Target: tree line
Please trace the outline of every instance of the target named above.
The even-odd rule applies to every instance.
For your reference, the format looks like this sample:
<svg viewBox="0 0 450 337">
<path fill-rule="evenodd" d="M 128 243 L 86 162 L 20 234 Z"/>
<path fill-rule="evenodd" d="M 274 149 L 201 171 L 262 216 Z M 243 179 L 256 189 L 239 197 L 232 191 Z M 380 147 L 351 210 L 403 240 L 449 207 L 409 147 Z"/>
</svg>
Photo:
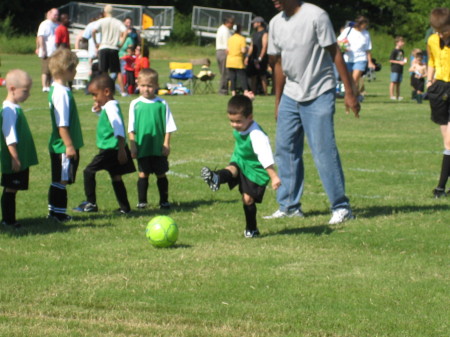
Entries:
<svg viewBox="0 0 450 337">
<path fill-rule="evenodd" d="M 423 38 L 425 31 L 428 27 L 428 15 L 433 7 L 450 7 L 450 0 L 358 0 L 354 1 L 312 0 L 310 2 L 320 6 L 328 12 L 336 30 L 359 15 L 364 15 L 369 18 L 372 28 L 385 32 L 393 36 L 398 35 L 404 36 L 409 40 L 419 40 Z M 189 19 L 193 6 L 201 6 L 253 12 L 256 15 L 261 16 L 268 21 L 277 13 L 271 0 L 174 0 L 126 1 L 121 0 L 117 1 L 104 1 L 111 3 L 130 4 L 148 6 L 174 6 L 179 14 Z M 15 0 L 13 1 L 0 1 L 0 21 L 10 17 L 13 30 L 21 34 L 34 34 L 40 22 L 44 19 L 45 13 L 50 8 L 65 5 L 69 1 L 57 0 Z"/>
</svg>

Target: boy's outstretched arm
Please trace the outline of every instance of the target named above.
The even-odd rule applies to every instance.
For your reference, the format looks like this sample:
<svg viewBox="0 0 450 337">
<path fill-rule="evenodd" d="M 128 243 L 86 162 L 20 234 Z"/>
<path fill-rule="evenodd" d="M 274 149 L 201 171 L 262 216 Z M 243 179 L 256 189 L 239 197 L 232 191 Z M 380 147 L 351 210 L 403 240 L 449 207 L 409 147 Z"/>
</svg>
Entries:
<svg viewBox="0 0 450 337">
<path fill-rule="evenodd" d="M 276 171 L 275 170 L 273 165 L 271 165 L 265 168 L 271 180 L 271 185 L 274 190 L 277 190 L 281 184 L 281 181 Z"/>
</svg>

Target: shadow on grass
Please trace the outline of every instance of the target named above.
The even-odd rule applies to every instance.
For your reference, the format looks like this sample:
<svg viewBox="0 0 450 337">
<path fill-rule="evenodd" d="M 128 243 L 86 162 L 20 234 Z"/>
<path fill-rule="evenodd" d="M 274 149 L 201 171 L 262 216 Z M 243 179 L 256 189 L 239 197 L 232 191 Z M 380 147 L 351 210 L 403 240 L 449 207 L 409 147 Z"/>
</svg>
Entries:
<svg viewBox="0 0 450 337">
<path fill-rule="evenodd" d="M 291 228 L 287 228 L 277 232 L 261 235 L 261 237 L 264 237 L 280 235 L 293 235 L 310 234 L 318 236 L 325 235 L 329 235 L 335 231 L 335 228 L 333 228 L 327 225 L 317 225 L 319 226 L 305 227 Z"/>
<path fill-rule="evenodd" d="M 438 211 L 446 211 L 450 210 L 450 205 L 413 205 L 391 206 L 388 205 L 384 206 L 380 206 L 368 207 L 354 210 L 355 215 L 359 218 L 372 218 L 380 216 L 386 216 L 399 214 L 406 213 L 432 213 Z"/>
</svg>

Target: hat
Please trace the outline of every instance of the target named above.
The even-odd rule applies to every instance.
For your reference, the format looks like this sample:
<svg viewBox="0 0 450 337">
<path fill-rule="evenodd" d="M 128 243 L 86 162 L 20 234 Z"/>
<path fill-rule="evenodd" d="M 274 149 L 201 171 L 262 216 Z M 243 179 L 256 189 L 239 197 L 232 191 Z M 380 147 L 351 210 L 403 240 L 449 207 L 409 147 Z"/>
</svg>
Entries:
<svg viewBox="0 0 450 337">
<path fill-rule="evenodd" d="M 251 22 L 252 24 L 257 22 L 261 23 L 263 23 L 266 21 L 260 16 L 256 16 Z"/>
</svg>

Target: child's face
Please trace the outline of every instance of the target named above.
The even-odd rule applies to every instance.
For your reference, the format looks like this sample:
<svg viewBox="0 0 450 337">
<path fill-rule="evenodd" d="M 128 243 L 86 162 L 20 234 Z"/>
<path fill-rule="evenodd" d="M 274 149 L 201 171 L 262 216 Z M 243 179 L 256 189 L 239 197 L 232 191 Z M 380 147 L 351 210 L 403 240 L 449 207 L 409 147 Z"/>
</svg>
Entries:
<svg viewBox="0 0 450 337">
<path fill-rule="evenodd" d="M 253 117 L 252 114 L 247 117 L 241 114 L 228 114 L 228 116 L 230 123 L 231 127 L 240 132 L 246 131 L 250 126 L 253 121 Z"/>
<path fill-rule="evenodd" d="M 108 88 L 102 89 L 98 88 L 95 84 L 89 86 L 89 91 L 92 95 L 93 99 L 97 106 L 101 107 L 105 105 L 106 103 L 112 99 L 113 99 L 113 96 L 110 89 Z"/>
<path fill-rule="evenodd" d="M 132 49 L 130 48 L 128 48 L 127 51 L 128 55 L 130 55 L 130 56 L 134 54 Z"/>
<path fill-rule="evenodd" d="M 156 91 L 158 87 L 158 84 L 153 81 L 149 79 L 142 79 L 142 78 L 138 80 L 138 86 L 140 95 L 148 99 L 153 99 L 156 95 Z"/>
<path fill-rule="evenodd" d="M 139 47 L 141 46 L 137 46 L 135 49 L 135 55 L 138 56 L 140 55 L 141 48 Z"/>
<path fill-rule="evenodd" d="M 26 84 L 20 87 L 12 87 L 11 90 L 13 97 L 14 103 L 20 103 L 25 101 L 30 95 L 31 87 L 31 83 L 26 83 Z"/>
<path fill-rule="evenodd" d="M 399 40 L 397 43 L 398 48 L 402 48 L 405 44 L 404 40 Z"/>
</svg>

